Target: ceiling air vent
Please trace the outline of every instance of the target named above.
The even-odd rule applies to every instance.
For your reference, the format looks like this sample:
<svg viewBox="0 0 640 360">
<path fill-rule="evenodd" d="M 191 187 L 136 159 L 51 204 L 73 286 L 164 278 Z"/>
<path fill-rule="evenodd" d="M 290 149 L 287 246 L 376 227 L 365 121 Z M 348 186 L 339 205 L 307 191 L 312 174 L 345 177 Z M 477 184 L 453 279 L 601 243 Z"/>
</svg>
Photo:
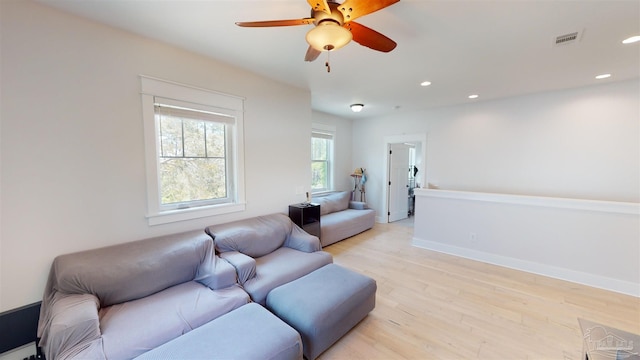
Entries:
<svg viewBox="0 0 640 360">
<path fill-rule="evenodd" d="M 570 44 L 574 43 L 579 40 L 580 40 L 581 33 L 579 32 L 574 32 L 566 34 L 555 37 L 554 44 L 556 46 Z"/>
</svg>

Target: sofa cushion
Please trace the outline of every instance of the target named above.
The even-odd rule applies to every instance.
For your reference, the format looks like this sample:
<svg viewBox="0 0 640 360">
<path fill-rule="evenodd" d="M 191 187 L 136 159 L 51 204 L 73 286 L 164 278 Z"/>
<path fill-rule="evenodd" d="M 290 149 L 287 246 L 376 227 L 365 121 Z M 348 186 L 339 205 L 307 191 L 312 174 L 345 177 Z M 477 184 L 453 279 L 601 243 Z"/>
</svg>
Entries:
<svg viewBox="0 0 640 360">
<path fill-rule="evenodd" d="M 272 215 L 261 216 L 208 227 L 206 232 L 213 237 L 216 249 L 221 253 L 229 251 L 237 251 L 254 258 L 266 255 L 281 247 L 290 233 L 293 225 L 290 219 L 283 214 L 270 214 Z"/>
<path fill-rule="evenodd" d="M 348 208 L 351 196 L 351 192 L 345 191 L 330 194 L 325 196 L 314 198 L 314 203 L 315 203 L 320 205 L 321 215 L 325 215 L 331 213 L 344 210 Z"/>
<path fill-rule="evenodd" d="M 345 210 L 321 216 L 321 240 L 322 246 L 327 246 L 336 242 L 358 234 L 373 227 L 375 223 L 375 211 L 371 209 L 358 210 L 352 209 Z"/>
<path fill-rule="evenodd" d="M 246 293 L 239 287 L 235 286 L 220 290 L 214 291 L 194 281 L 190 281 L 138 300 L 115 305 L 101 309 L 99 314 L 101 327 L 104 353 L 107 359 L 130 359 L 161 345 L 230 311 L 248 303 L 249 299 Z"/>
<path fill-rule="evenodd" d="M 260 305 L 252 303 L 246 305 L 202 326 L 187 334 L 169 342 L 135 359 L 136 360 L 179 359 L 219 359 L 302 360 L 302 342 L 299 334 L 292 328 Z"/>
<path fill-rule="evenodd" d="M 272 289 L 296 279 L 324 266 L 333 262 L 332 256 L 328 253 L 323 251 L 318 251 L 310 253 L 303 252 L 284 247 L 264 256 L 256 259 L 256 276 L 244 283 L 244 289 L 250 294 L 253 301 L 265 306 L 266 296 Z"/>
</svg>

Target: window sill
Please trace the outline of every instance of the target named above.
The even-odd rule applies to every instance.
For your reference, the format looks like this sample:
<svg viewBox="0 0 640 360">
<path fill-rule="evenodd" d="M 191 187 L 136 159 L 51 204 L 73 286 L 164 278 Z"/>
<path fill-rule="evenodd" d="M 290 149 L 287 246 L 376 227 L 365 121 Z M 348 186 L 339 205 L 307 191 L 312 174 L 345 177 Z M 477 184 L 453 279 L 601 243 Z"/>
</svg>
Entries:
<svg viewBox="0 0 640 360">
<path fill-rule="evenodd" d="M 190 220 L 200 218 L 236 212 L 244 211 L 247 206 L 243 203 L 236 203 L 234 204 L 214 205 L 203 207 L 167 211 L 155 214 L 151 214 L 147 216 L 148 223 L 150 226 Z"/>
<path fill-rule="evenodd" d="M 324 196 L 335 192 L 335 190 L 321 190 L 323 191 L 312 192 L 312 195 L 315 196 Z"/>
</svg>

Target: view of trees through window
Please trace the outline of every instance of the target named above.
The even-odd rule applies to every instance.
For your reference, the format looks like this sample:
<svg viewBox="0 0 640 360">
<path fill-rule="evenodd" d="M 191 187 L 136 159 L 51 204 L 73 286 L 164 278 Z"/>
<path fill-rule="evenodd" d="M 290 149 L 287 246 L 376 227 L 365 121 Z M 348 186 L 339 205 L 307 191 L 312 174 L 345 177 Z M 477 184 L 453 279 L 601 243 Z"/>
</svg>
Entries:
<svg viewBox="0 0 640 360">
<path fill-rule="evenodd" d="M 312 171 L 312 183 L 311 187 L 313 191 L 329 190 L 329 166 L 331 146 L 331 138 L 326 136 L 319 137 L 313 134 L 311 143 L 312 165 L 311 163 Z"/>
<path fill-rule="evenodd" d="M 161 205 L 227 198 L 225 147 L 226 124 L 172 116 L 162 114 L 159 120 L 159 152 Z"/>
</svg>

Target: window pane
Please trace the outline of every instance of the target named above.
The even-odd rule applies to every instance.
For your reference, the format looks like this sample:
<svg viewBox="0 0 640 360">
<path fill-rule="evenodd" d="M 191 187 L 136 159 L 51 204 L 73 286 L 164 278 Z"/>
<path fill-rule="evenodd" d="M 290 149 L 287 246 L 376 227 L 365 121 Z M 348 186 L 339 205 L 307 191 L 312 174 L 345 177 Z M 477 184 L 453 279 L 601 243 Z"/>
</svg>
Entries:
<svg viewBox="0 0 640 360">
<path fill-rule="evenodd" d="M 182 123 L 181 119 L 167 116 L 160 116 L 160 141 L 162 156 L 165 157 L 179 157 L 183 156 L 182 141 Z"/>
<path fill-rule="evenodd" d="M 220 123 L 206 122 L 206 135 L 207 157 L 225 157 L 225 125 Z"/>
<path fill-rule="evenodd" d="M 313 190 L 324 189 L 328 189 L 327 180 L 328 182 L 327 170 L 328 166 L 327 162 L 318 162 L 314 161 L 312 164 L 312 183 L 311 187 Z"/>
<path fill-rule="evenodd" d="M 208 200 L 226 198 L 227 192 L 225 180 L 226 176 L 225 171 L 225 160 L 214 158 L 177 158 L 173 159 L 160 159 L 161 187 L 161 203 L 166 204 L 199 200 Z"/>
<path fill-rule="evenodd" d="M 311 148 L 312 152 L 312 160 L 327 160 L 328 152 L 328 140 L 319 138 L 312 138 Z"/>
<path fill-rule="evenodd" d="M 204 121 L 193 120 L 189 119 L 183 119 L 184 143 L 184 157 L 206 157 L 205 146 L 205 125 Z"/>
</svg>

